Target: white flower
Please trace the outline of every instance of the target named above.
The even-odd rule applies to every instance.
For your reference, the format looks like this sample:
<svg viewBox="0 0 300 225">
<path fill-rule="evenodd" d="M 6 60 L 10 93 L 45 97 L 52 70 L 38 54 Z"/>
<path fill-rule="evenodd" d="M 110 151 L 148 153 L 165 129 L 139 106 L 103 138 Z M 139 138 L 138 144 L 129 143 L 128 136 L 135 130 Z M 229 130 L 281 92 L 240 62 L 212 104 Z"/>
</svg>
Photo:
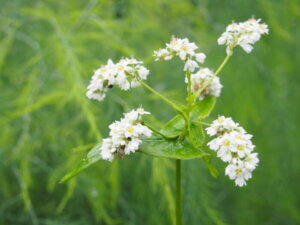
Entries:
<svg viewBox="0 0 300 225">
<path fill-rule="evenodd" d="M 101 157 L 105 160 L 112 161 L 115 156 L 120 157 L 125 157 L 123 156 L 134 152 L 138 150 L 139 146 L 142 142 L 141 138 L 145 137 L 149 137 L 152 135 L 152 131 L 147 127 L 141 124 L 142 116 L 146 114 L 151 114 L 145 110 L 141 107 L 137 109 L 124 114 L 124 119 L 123 117 L 120 121 L 116 121 L 109 126 L 110 129 L 109 138 L 103 139 L 102 145 L 100 148 L 100 153 Z"/>
<path fill-rule="evenodd" d="M 86 94 L 88 98 L 93 99 L 100 101 L 104 99 L 109 88 L 111 88 L 115 85 L 119 86 L 123 90 L 128 90 L 132 88 L 136 87 L 140 85 L 137 79 L 146 80 L 150 70 L 141 65 L 144 63 L 133 58 L 122 58 L 118 63 L 114 64 L 112 60 L 108 60 L 107 64 L 96 70 L 87 88 L 88 89 Z"/>
<path fill-rule="evenodd" d="M 124 149 L 126 155 L 127 155 L 136 151 L 141 143 L 142 141 L 140 139 L 136 138 L 137 139 L 133 139 L 126 145 L 125 150 Z"/>
<path fill-rule="evenodd" d="M 204 53 L 199 53 L 195 54 L 195 56 L 196 60 L 200 63 L 204 63 L 206 56 Z"/>
<path fill-rule="evenodd" d="M 229 176 L 230 178 L 235 180 L 236 185 L 241 186 L 245 185 L 247 180 L 251 177 L 251 173 L 256 167 L 259 161 L 256 153 L 252 153 L 255 147 L 252 143 L 251 139 L 252 135 L 249 134 L 241 127 L 230 118 L 227 118 L 223 116 L 219 116 L 206 130 L 209 136 L 217 135 L 217 137 L 212 140 L 207 144 L 211 150 L 216 151 L 218 157 L 223 161 L 229 163 L 229 164 L 226 168 L 225 174 Z"/>
<path fill-rule="evenodd" d="M 160 49 L 156 51 L 155 50 L 153 56 L 155 57 L 155 61 L 162 60 L 168 60 L 172 59 L 173 56 L 171 54 L 167 49 Z"/>
<path fill-rule="evenodd" d="M 244 166 L 249 170 L 251 171 L 254 170 L 259 162 L 258 155 L 257 157 L 258 153 L 247 153 L 245 156 L 244 162 Z"/>
<path fill-rule="evenodd" d="M 247 21 L 238 23 L 233 23 L 227 26 L 226 31 L 219 37 L 218 41 L 217 41 L 219 45 L 223 45 L 226 44 L 227 46 L 226 51 L 228 55 L 231 55 L 234 47 L 238 45 L 243 48 L 243 50 L 249 53 L 253 50 L 253 46 L 252 45 L 260 39 L 262 34 L 268 34 L 268 26 L 265 24 L 261 24 L 259 19 L 252 18 Z"/>
<path fill-rule="evenodd" d="M 222 133 L 226 131 L 231 131 L 238 128 L 238 124 L 233 121 L 231 117 L 227 118 L 223 116 L 219 116 L 216 120 L 214 120 L 212 124 L 207 128 L 206 129 L 208 135 L 212 136 L 217 134 Z"/>
<path fill-rule="evenodd" d="M 220 80 L 218 77 L 214 77 L 212 80 L 210 79 L 212 78 L 214 74 L 210 69 L 206 68 L 201 68 L 200 70 L 191 76 L 192 88 L 192 92 L 196 92 L 200 89 L 201 89 L 203 85 L 207 85 L 205 84 L 211 80 L 210 83 L 203 91 L 199 96 L 199 100 L 201 100 L 205 98 L 207 96 L 212 96 L 219 97 L 221 92 L 222 87 L 223 87 L 221 83 L 220 84 Z"/>
<path fill-rule="evenodd" d="M 184 69 L 184 71 L 190 70 L 188 71 L 194 72 L 195 69 L 199 67 L 196 61 L 189 59 L 188 59 L 185 64 Z"/>
<path fill-rule="evenodd" d="M 100 149 L 101 151 L 101 155 L 102 159 L 110 161 L 112 161 L 114 157 L 113 154 L 115 152 L 115 148 L 113 148 L 113 144 L 112 139 L 108 138 L 102 140 L 102 145 Z"/>
<path fill-rule="evenodd" d="M 198 66 L 199 68 L 198 63 L 203 63 L 206 57 L 204 53 L 196 53 L 195 50 L 199 48 L 198 47 L 194 42 L 190 42 L 187 38 L 182 39 L 174 37 L 173 36 L 170 42 L 166 44 L 166 48 L 157 50 L 158 51 L 154 51 L 155 60 L 169 60 L 173 58 L 174 56 L 178 56 L 181 60 L 185 62 L 184 70 L 190 70 L 192 73 Z"/>
<path fill-rule="evenodd" d="M 140 66 L 136 68 L 139 70 L 137 70 L 139 77 L 143 80 L 147 79 L 148 73 L 149 75 L 149 70 L 143 66 Z"/>
<path fill-rule="evenodd" d="M 186 60 L 192 56 L 196 55 L 195 54 L 195 50 L 198 48 L 196 44 L 192 42 L 188 42 L 190 41 L 186 38 L 183 39 L 180 39 L 178 40 L 179 44 L 179 49 L 177 50 L 174 48 L 173 47 L 174 51 L 178 51 L 178 55 L 181 59 L 182 60 Z"/>
<path fill-rule="evenodd" d="M 239 165 L 234 164 L 230 164 L 226 167 L 225 172 L 225 174 L 229 176 L 230 179 L 235 180 L 235 184 L 238 186 L 242 187 L 242 186 L 246 185 L 246 181 L 250 178 L 252 177 L 251 172 L 244 167 L 242 163 L 237 164 Z"/>
</svg>

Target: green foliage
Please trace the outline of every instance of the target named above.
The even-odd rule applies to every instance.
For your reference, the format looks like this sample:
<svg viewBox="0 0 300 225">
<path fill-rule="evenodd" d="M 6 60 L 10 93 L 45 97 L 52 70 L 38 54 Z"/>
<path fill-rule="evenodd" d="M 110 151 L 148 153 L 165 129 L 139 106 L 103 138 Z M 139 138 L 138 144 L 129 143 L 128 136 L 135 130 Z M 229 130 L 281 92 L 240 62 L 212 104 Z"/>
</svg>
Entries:
<svg viewBox="0 0 300 225">
<path fill-rule="evenodd" d="M 69 180 L 75 176 L 83 170 L 87 168 L 102 158 L 100 156 L 100 151 L 101 142 L 91 149 L 87 155 L 87 157 L 81 160 L 79 164 L 71 171 L 63 177 L 60 181 L 60 183 L 63 183 Z"/>
<path fill-rule="evenodd" d="M 205 156 L 210 154 L 206 153 L 199 149 L 195 148 L 192 144 L 187 141 L 169 140 L 161 137 L 157 135 L 153 135 L 153 137 L 145 139 L 142 144 L 139 150 L 143 153 L 144 153 L 151 156 L 158 157 L 177 159 L 187 160 L 188 159 L 201 158 Z"/>
<path fill-rule="evenodd" d="M 210 176 L 203 161 L 196 159 L 183 162 L 183 179 L 185 224 L 225 224 L 250 225 L 254 224 L 277 225 L 283 224 L 292 225 L 300 223 L 299 211 L 299 144 L 299 84 L 300 32 L 300 8 L 298 0 L 241 0 L 224 1 L 216 0 L 174 0 L 128 0 L 102 1 L 0 0 L 0 7 L 0 225 L 24 225 L 33 224 L 45 225 L 146 224 L 172 224 L 174 209 L 173 160 L 147 157 L 143 154 L 135 154 L 123 160 L 118 160 L 111 164 L 106 162 L 96 163 L 76 178 L 65 184 L 57 184 L 62 176 L 74 167 L 100 139 L 108 134 L 107 125 L 120 118 L 123 112 L 140 105 L 165 121 L 174 116 L 172 109 L 162 106 L 161 101 L 145 90 L 138 88 L 130 92 L 122 92 L 116 89 L 111 90 L 106 100 L 100 104 L 89 100 L 85 96 L 85 89 L 93 71 L 108 59 L 118 60 L 122 56 L 133 56 L 144 61 L 151 71 L 148 82 L 155 88 L 174 101 L 183 102 L 186 95 L 182 66 L 179 61 L 153 62 L 152 51 L 159 48 L 172 36 L 188 37 L 199 45 L 201 51 L 207 54 L 205 65 L 215 70 L 224 57 L 226 49 L 216 45 L 216 40 L 231 20 L 243 21 L 254 15 L 270 25 L 270 34 L 254 46 L 254 51 L 249 55 L 238 49 L 220 75 L 223 86 L 222 94 L 210 118 L 214 118 L 219 114 L 232 117 L 255 136 L 253 140 L 261 161 L 247 187 L 238 189 L 224 175 L 224 164 L 210 157 L 211 163 L 221 172 L 217 180 Z M 148 118 L 154 127 L 163 127 L 161 123 L 154 118 Z"/>
<path fill-rule="evenodd" d="M 203 100 L 196 103 L 191 112 L 191 122 L 196 121 L 198 121 L 207 118 L 212 110 L 215 104 L 215 98 L 211 97 L 208 97 Z M 169 121 L 166 125 L 164 125 L 160 132 L 168 137 L 173 138 L 179 136 L 183 129 L 185 124 L 184 118 L 180 115 L 177 115 Z"/>
</svg>

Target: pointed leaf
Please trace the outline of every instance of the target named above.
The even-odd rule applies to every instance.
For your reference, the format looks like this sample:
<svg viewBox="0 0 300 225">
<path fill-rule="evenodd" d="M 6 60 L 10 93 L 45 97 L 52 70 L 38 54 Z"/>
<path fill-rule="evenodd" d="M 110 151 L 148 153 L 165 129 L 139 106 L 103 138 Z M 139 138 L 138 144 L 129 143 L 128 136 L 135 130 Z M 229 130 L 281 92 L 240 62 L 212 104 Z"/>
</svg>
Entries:
<svg viewBox="0 0 300 225">
<path fill-rule="evenodd" d="M 214 178 L 218 178 L 219 174 L 218 170 L 216 169 L 214 165 L 211 164 L 210 156 L 206 156 L 204 157 L 203 158 L 203 159 L 212 177 L 213 176 Z"/>
<path fill-rule="evenodd" d="M 180 135 L 184 126 L 185 122 L 182 116 L 181 115 L 177 115 L 171 119 L 160 131 L 163 134 L 168 137 L 173 138 L 174 138 Z"/>
<path fill-rule="evenodd" d="M 190 137 L 189 137 L 191 142 L 192 142 L 195 147 L 199 147 L 204 143 L 205 139 L 205 134 L 203 130 L 202 126 L 194 123 L 191 124 L 190 133 Z"/>
<path fill-rule="evenodd" d="M 201 120 L 207 118 L 210 114 L 215 105 L 216 99 L 215 97 L 209 96 L 202 100 L 197 102 L 196 103 L 191 113 L 191 120 L 193 121 L 197 120 Z"/>
<path fill-rule="evenodd" d="M 69 180 L 78 174 L 83 170 L 87 168 L 96 162 L 101 159 L 100 154 L 100 149 L 101 143 L 100 143 L 97 145 L 89 151 L 86 158 L 82 159 L 78 165 L 72 170 L 63 177 L 60 181 L 60 183 L 63 183 Z"/>
<path fill-rule="evenodd" d="M 141 145 L 139 151 L 146 154 L 157 157 L 169 158 L 187 160 L 187 159 L 200 158 L 205 156 L 209 156 L 209 154 L 204 152 L 200 149 L 196 149 L 192 144 L 187 141 L 182 141 L 172 140 L 166 139 L 154 134 L 151 138 L 144 139 L 142 144 Z"/>
<path fill-rule="evenodd" d="M 194 121 L 200 120 L 205 118 L 209 116 L 211 111 L 214 107 L 216 99 L 213 97 L 206 97 L 206 98 L 196 103 L 192 110 L 191 115 L 191 120 Z M 168 122 L 165 125 L 160 131 L 163 134 L 168 137 L 173 138 L 179 136 L 182 131 L 184 127 L 185 122 L 183 117 L 181 115 L 177 115 L 174 117 Z"/>
</svg>

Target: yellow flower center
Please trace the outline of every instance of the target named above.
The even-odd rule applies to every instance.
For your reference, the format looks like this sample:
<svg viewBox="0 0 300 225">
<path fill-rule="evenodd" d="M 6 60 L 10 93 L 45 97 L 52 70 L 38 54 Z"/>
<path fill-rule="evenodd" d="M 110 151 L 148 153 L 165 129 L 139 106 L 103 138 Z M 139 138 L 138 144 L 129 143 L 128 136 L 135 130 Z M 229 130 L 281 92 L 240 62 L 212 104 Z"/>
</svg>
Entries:
<svg viewBox="0 0 300 225">
<path fill-rule="evenodd" d="M 120 71 L 123 71 L 125 69 L 122 67 L 118 67 L 119 72 Z"/>
<path fill-rule="evenodd" d="M 107 69 L 101 69 L 102 74 L 103 73 L 107 72 Z"/>
<path fill-rule="evenodd" d="M 242 151 L 243 150 L 246 148 L 242 145 L 238 145 L 237 148 L 237 149 Z"/>
<path fill-rule="evenodd" d="M 236 169 L 235 171 L 237 176 L 238 175 L 239 175 L 243 172 L 242 169 Z"/>
<path fill-rule="evenodd" d="M 216 121 L 219 123 L 223 123 L 225 120 L 221 118 L 220 118 Z"/>
<path fill-rule="evenodd" d="M 128 129 L 127 127 L 127 132 L 132 133 L 134 132 L 134 129 L 130 127 Z"/>
<path fill-rule="evenodd" d="M 184 46 L 180 49 L 183 51 L 187 51 L 187 47 L 185 46 Z"/>
<path fill-rule="evenodd" d="M 230 143 L 227 139 L 224 143 L 225 146 L 229 146 L 230 144 Z"/>
<path fill-rule="evenodd" d="M 143 113 L 144 111 L 144 109 L 138 109 L 137 112 L 139 113 Z"/>
</svg>

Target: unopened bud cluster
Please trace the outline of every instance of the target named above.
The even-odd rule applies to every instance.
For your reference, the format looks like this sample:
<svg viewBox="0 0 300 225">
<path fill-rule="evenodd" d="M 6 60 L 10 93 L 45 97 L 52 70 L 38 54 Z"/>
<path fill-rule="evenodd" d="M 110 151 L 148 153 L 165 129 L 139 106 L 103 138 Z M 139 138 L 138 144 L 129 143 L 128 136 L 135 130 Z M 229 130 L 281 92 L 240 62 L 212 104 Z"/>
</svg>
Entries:
<svg viewBox="0 0 300 225">
<path fill-rule="evenodd" d="M 215 135 L 218 136 L 207 144 L 211 149 L 217 152 L 217 156 L 223 161 L 229 163 L 225 170 L 225 174 L 229 176 L 230 179 L 235 180 L 235 184 L 239 186 L 245 186 L 247 180 L 252 177 L 252 172 L 256 167 L 259 161 L 257 153 L 253 153 L 254 146 L 251 141 L 252 135 L 248 134 L 239 124 L 234 122 L 231 118 L 226 118 L 223 116 L 219 116 L 206 130 L 208 135 L 213 136 Z"/>
<path fill-rule="evenodd" d="M 132 58 L 123 58 L 118 63 L 114 64 L 112 60 L 108 60 L 107 64 L 96 70 L 93 75 L 89 85 L 88 86 L 88 90 L 86 94 L 89 99 L 95 99 L 101 101 L 104 99 L 109 88 L 111 88 L 115 85 L 117 85 L 123 90 L 128 90 L 135 87 L 139 86 L 138 79 L 145 80 L 149 74 L 149 70 L 142 66 L 143 62 Z"/>
</svg>

